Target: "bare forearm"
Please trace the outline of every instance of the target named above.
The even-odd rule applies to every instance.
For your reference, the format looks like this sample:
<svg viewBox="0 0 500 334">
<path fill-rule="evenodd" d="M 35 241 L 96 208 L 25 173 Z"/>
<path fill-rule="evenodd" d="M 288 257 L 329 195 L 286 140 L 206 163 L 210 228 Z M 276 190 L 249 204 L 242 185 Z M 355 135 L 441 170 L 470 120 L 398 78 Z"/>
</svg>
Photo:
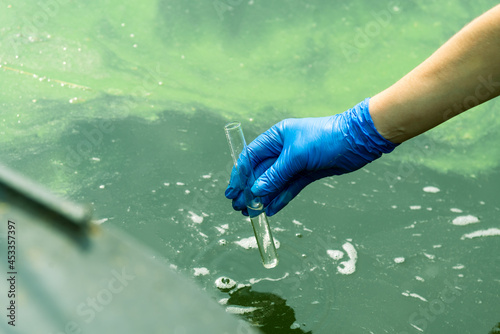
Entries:
<svg viewBox="0 0 500 334">
<path fill-rule="evenodd" d="M 400 143 L 432 128 L 458 114 L 477 105 L 500 95 L 500 4 L 470 23 L 454 36 L 425 61 L 392 86 L 370 99 L 370 113 L 376 128 L 385 138 L 395 143 Z"/>
</svg>

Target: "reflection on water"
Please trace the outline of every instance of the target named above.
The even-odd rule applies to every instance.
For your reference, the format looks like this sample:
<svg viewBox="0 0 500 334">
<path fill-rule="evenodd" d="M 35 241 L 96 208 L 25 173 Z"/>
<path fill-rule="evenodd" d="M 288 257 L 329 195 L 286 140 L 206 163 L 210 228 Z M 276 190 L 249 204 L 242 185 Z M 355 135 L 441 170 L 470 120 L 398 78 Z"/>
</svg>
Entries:
<svg viewBox="0 0 500 334">
<path fill-rule="evenodd" d="M 500 322 L 488 333 L 489 334 L 495 334 L 500 333 Z"/>
<path fill-rule="evenodd" d="M 295 313 L 293 309 L 286 304 L 286 300 L 273 293 L 267 293 L 252 291 L 251 287 L 245 286 L 229 293 L 229 298 L 226 304 L 226 311 L 231 313 L 238 314 L 245 318 L 251 323 L 260 329 L 263 333 L 270 334 L 312 334 L 312 330 L 306 332 L 300 329 L 300 324 L 296 322 Z"/>
</svg>

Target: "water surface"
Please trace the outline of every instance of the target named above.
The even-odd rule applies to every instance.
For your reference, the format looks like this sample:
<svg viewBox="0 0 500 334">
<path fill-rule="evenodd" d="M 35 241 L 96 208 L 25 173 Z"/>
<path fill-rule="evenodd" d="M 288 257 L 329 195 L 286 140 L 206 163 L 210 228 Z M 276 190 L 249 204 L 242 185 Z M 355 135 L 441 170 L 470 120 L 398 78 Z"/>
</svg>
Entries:
<svg viewBox="0 0 500 334">
<path fill-rule="evenodd" d="M 370 3 L 366 1 L 191 2 L 151 1 L 124 4 L 116 1 L 61 1 L 35 4 L 1 3 L 0 139 L 3 162 L 50 187 L 55 192 L 74 200 L 92 203 L 103 227 L 110 225 L 121 227 L 157 251 L 170 265 L 193 279 L 232 313 L 245 313 L 249 321 L 269 332 L 303 333 L 447 333 L 463 332 L 486 333 L 499 321 L 499 236 L 474 237 L 474 232 L 500 228 L 498 191 L 499 173 L 498 101 L 491 102 L 401 146 L 390 155 L 350 175 L 321 180 L 307 188 L 289 207 L 270 219 L 279 246 L 280 264 L 274 271 L 262 268 L 257 249 L 241 247 L 253 233 L 249 221 L 235 212 L 223 195 L 231 165 L 222 127 L 229 119 L 240 119 L 250 140 L 282 118 L 328 115 L 340 112 L 393 83 L 427 56 L 474 16 L 494 5 L 494 1 L 465 2 L 410 1 Z M 214 282 L 220 277 L 227 277 L 242 285 L 231 293 L 219 291 Z M 357 253 L 353 274 L 342 274 L 347 259 L 346 243 Z"/>
</svg>

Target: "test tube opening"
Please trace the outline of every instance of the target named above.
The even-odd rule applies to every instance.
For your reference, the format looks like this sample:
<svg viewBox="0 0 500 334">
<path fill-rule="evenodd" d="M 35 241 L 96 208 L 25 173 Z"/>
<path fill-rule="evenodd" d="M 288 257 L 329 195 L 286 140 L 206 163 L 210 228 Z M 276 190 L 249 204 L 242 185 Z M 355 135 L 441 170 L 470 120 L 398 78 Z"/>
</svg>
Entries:
<svg viewBox="0 0 500 334">
<path fill-rule="evenodd" d="M 230 131 L 235 130 L 239 128 L 241 128 L 241 123 L 236 121 L 234 121 L 225 125 L 225 127 L 224 127 L 226 131 Z"/>
</svg>

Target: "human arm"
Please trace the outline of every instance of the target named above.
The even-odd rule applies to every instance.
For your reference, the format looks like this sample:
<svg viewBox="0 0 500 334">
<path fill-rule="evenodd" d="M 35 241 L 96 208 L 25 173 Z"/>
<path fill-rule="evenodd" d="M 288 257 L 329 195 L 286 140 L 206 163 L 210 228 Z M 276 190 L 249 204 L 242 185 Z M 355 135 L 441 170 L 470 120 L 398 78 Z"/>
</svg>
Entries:
<svg viewBox="0 0 500 334">
<path fill-rule="evenodd" d="M 280 210 L 306 186 L 319 178 L 351 172 L 378 158 L 384 153 L 389 153 L 400 143 L 421 133 L 472 107 L 500 94 L 500 6 L 496 6 L 472 22 L 453 37 L 424 62 L 392 86 L 370 99 L 364 101 L 343 113 L 323 118 L 291 119 L 280 122 L 260 136 L 249 145 L 249 157 L 257 179 L 251 190 L 254 194 L 262 197 L 268 215 L 272 215 Z M 226 191 L 226 197 L 233 200 L 233 208 L 245 212 L 245 205 L 234 174 Z"/>
<path fill-rule="evenodd" d="M 471 22 L 438 49 L 435 53 L 392 86 L 371 98 L 369 107 L 371 116 L 377 130 L 387 139 L 395 143 L 401 143 L 434 127 L 468 109 L 500 95 L 500 5 L 498 5 Z"/>
</svg>

